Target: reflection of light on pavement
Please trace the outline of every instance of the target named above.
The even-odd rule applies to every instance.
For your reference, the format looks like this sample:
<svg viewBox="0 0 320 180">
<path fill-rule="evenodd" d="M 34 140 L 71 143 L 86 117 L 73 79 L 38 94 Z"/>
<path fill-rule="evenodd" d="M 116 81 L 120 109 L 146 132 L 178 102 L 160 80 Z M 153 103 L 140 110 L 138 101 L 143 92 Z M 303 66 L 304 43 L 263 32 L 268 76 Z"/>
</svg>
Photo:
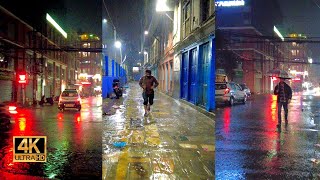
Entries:
<svg viewBox="0 0 320 180">
<path fill-rule="evenodd" d="M 56 174 L 50 174 L 49 177 L 49 179 L 51 179 L 55 178 Z"/>
<path fill-rule="evenodd" d="M 276 117 L 277 103 L 277 97 L 274 95 L 273 94 L 271 108 L 272 109 L 271 112 L 271 118 L 272 116 L 271 120 L 273 121 L 276 121 Z"/>
<path fill-rule="evenodd" d="M 102 97 L 100 97 L 96 98 L 97 103 L 96 101 L 96 106 L 101 106 L 102 104 Z"/>
<path fill-rule="evenodd" d="M 224 132 L 227 134 L 229 134 L 230 126 L 229 128 L 230 124 L 231 109 L 232 108 L 226 108 L 224 112 Z"/>
<path fill-rule="evenodd" d="M 17 120 L 19 120 L 19 127 L 20 131 L 25 131 L 26 125 L 26 118 L 25 117 L 21 117 Z"/>
</svg>

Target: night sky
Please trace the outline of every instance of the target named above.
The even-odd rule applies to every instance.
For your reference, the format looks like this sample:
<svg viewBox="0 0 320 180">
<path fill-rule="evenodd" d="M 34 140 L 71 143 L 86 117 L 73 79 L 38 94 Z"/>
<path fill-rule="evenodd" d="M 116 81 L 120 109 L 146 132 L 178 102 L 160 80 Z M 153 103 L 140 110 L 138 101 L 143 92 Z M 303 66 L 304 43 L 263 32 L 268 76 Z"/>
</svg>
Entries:
<svg viewBox="0 0 320 180">
<path fill-rule="evenodd" d="M 312 40 L 320 40 L 320 39 L 315 39 L 315 37 L 320 37 L 320 24 L 319 20 L 320 16 L 320 0 L 278 0 L 283 12 L 284 20 L 284 26 L 288 28 L 296 31 L 296 32 L 304 34 Z M 308 44 L 312 52 L 312 57 L 315 61 L 320 62 L 320 41 L 317 43 Z"/>
<path fill-rule="evenodd" d="M 106 4 L 110 17 L 108 15 L 103 5 L 103 14 L 108 21 L 110 21 L 110 18 L 116 28 L 118 38 L 123 42 L 125 51 L 127 52 L 123 52 L 130 58 L 130 61 L 136 61 L 140 58 L 138 53 L 140 50 L 142 30 L 143 11 L 143 7 L 144 1 L 142 0 L 103 0 Z"/>
<path fill-rule="evenodd" d="M 96 34 L 100 37 L 101 37 L 102 29 L 101 31 L 102 23 L 102 0 L 65 0 L 65 4 L 67 11 L 67 22 L 66 24 L 76 29 L 76 30 L 80 30 L 80 29 L 85 32 L 88 32 Z"/>
<path fill-rule="evenodd" d="M 45 14 L 48 12 L 62 28 L 68 32 L 71 29 L 75 31 L 81 30 L 85 32 L 90 32 L 101 36 L 102 16 L 102 11 L 101 7 L 102 3 L 102 0 L 35 0 L 31 1 L 21 0 L 0 0 L 0 5 L 4 7 L 8 10 L 27 23 L 32 26 L 41 29 L 38 27 L 45 19 Z"/>
</svg>

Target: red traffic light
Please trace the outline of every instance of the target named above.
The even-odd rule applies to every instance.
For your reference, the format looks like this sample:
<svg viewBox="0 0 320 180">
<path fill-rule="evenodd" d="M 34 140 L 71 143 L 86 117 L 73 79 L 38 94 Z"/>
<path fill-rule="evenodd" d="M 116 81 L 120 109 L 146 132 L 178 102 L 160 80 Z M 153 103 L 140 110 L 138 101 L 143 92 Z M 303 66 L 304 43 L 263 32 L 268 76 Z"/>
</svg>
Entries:
<svg viewBox="0 0 320 180">
<path fill-rule="evenodd" d="M 26 74 L 19 74 L 18 77 L 18 82 L 21 84 L 26 84 L 27 82 L 27 78 Z"/>
</svg>

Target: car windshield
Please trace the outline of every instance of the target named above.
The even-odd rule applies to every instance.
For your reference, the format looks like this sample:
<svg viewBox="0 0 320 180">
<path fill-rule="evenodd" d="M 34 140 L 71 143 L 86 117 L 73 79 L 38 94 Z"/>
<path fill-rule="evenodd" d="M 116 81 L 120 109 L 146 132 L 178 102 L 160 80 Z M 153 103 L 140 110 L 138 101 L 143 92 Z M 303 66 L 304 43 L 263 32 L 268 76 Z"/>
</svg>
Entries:
<svg viewBox="0 0 320 180">
<path fill-rule="evenodd" d="M 216 84 L 215 89 L 218 90 L 226 89 L 227 87 L 227 85 L 225 84 Z"/>
<path fill-rule="evenodd" d="M 62 97 L 77 97 L 78 95 L 76 91 L 66 91 L 62 93 Z"/>
<path fill-rule="evenodd" d="M 241 88 L 243 89 L 247 89 L 247 86 L 244 84 L 240 84 Z"/>
</svg>

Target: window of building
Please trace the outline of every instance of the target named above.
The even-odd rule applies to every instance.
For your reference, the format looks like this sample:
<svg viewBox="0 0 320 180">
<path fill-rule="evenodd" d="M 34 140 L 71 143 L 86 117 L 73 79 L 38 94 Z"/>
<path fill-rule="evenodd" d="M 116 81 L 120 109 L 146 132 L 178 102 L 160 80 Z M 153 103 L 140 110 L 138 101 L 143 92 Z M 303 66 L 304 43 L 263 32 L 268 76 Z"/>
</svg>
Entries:
<svg viewBox="0 0 320 180">
<path fill-rule="evenodd" d="M 191 4 L 189 0 L 188 3 L 187 1 L 183 8 L 183 30 L 182 28 L 183 32 L 183 38 L 184 38 L 190 34 L 191 26 L 191 22 L 190 18 L 191 14 Z"/>
<path fill-rule="evenodd" d="M 291 50 L 292 57 L 293 56 L 298 56 L 299 52 L 299 50 Z"/>
<path fill-rule="evenodd" d="M 16 25 L 13 23 L 9 23 L 8 26 L 8 32 L 7 30 L 8 34 L 8 37 L 12 40 L 16 40 Z"/>
<path fill-rule="evenodd" d="M 201 0 L 201 21 L 204 22 L 210 17 L 210 0 Z"/>
</svg>

